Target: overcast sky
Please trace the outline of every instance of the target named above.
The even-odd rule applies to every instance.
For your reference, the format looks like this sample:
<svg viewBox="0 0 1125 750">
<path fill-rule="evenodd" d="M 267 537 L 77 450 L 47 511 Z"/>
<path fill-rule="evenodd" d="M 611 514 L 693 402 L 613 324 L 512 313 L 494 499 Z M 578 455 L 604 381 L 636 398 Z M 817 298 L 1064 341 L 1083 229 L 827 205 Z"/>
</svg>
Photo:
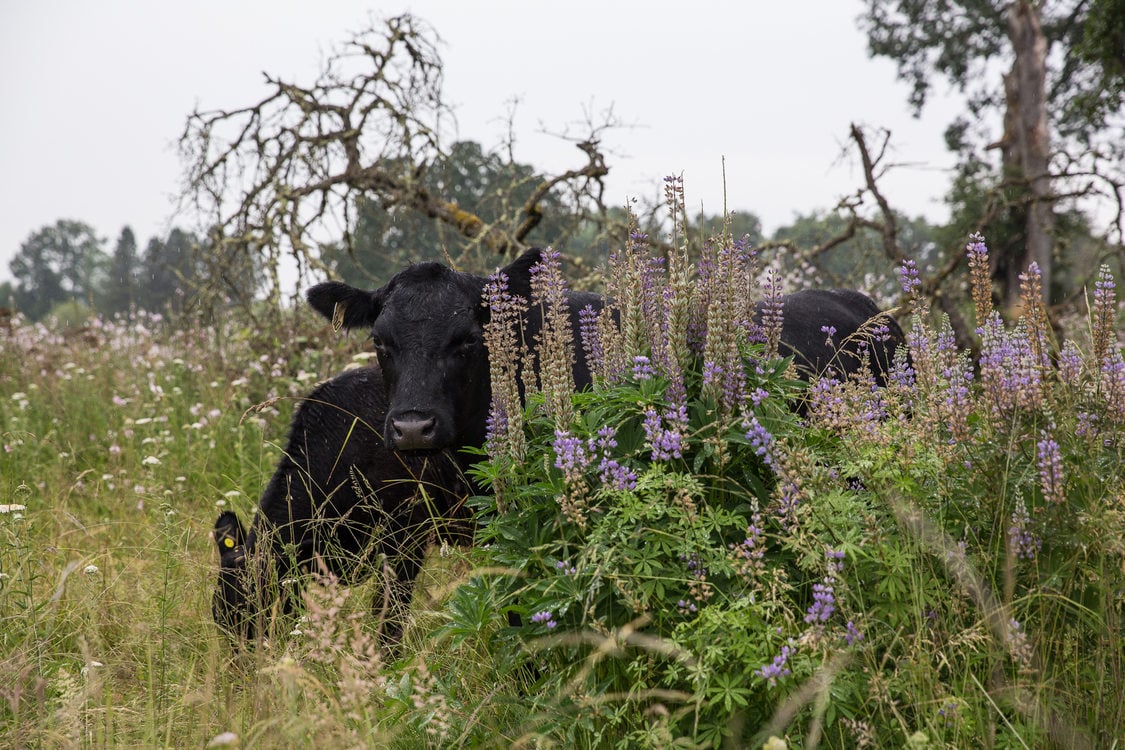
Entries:
<svg viewBox="0 0 1125 750">
<path fill-rule="evenodd" d="M 518 97 L 516 158 L 545 170 L 564 170 L 584 163 L 574 147 L 540 131 L 558 131 L 612 105 L 619 119 L 636 127 L 615 131 L 605 139 L 610 156 L 609 200 L 656 195 L 664 174 L 683 173 L 689 206 L 722 211 L 722 163 L 725 156 L 728 206 L 757 213 L 769 232 L 800 214 L 827 208 L 858 186 L 861 176 L 846 149 L 849 122 L 892 129 L 895 161 L 904 164 L 883 185 L 893 205 L 907 213 L 942 220 L 951 159 L 944 149 L 941 133 L 955 114 L 956 98 L 936 99 L 917 120 L 907 111 L 905 85 L 896 81 L 892 62 L 867 58 L 865 37 L 857 26 L 861 0 L 695 2 L 598 0 L 478 2 L 462 0 L 322 0 L 193 0 L 185 2 L 106 0 L 0 0 L 0 278 L 10 278 L 8 263 L 30 233 L 63 217 L 87 222 L 105 239 L 108 253 L 124 225 L 132 226 L 140 246 L 175 225 L 193 228 L 193 217 L 172 214 L 182 170 L 174 145 L 192 108 L 228 108 L 255 102 L 267 92 L 263 71 L 301 83 L 312 83 L 326 54 L 369 19 L 410 10 L 433 25 L 442 40 L 446 100 L 455 107 L 459 136 L 494 148 L 503 140 L 508 102 Z"/>
</svg>

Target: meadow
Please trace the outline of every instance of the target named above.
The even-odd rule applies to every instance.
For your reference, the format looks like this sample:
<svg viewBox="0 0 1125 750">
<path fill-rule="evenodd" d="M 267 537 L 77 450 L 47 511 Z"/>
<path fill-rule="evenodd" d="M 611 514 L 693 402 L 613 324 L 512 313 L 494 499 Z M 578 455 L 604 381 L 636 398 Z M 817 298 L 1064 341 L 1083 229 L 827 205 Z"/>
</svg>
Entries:
<svg viewBox="0 0 1125 750">
<path fill-rule="evenodd" d="M 579 342 L 546 335 L 540 352 L 546 373 L 582 345 L 598 365 L 597 388 L 572 397 L 565 379 L 544 378 L 524 409 L 516 400 L 513 368 L 493 368 L 497 407 L 478 479 L 494 491 L 476 500 L 478 543 L 473 549 L 436 545 L 421 581 L 402 648 L 388 655 L 379 648 L 370 608 L 376 582 L 346 588 L 326 579 L 310 583 L 304 609 L 267 646 L 236 652 L 210 619 L 217 557 L 209 531 L 222 508 L 248 519 L 277 460 L 294 404 L 314 383 L 370 356 L 362 336 L 338 337 L 306 310 L 287 311 L 269 331 L 230 318 L 203 325 L 150 317 L 33 324 L 15 317 L 0 336 L 0 747 L 35 747 L 1114 747 L 1125 734 L 1125 385 L 1115 281 L 1104 270 L 1088 294 L 1088 309 L 1057 339 L 1038 300 L 1036 269 L 1028 269 L 1022 318 L 1006 325 L 991 306 L 984 239 L 967 243 L 979 352 L 964 351 L 918 293 L 914 268 L 901 268 L 910 359 L 900 358 L 887 389 L 863 378 L 802 384 L 776 355 L 776 321 L 750 325 L 750 299 L 776 300 L 780 283 L 738 242 L 718 240 L 690 265 L 686 254 L 655 260 L 638 234 L 612 258 L 605 283 L 620 305 L 620 326 L 589 318 Z M 496 326 L 487 333 L 497 364 L 519 354 Z M 536 294 L 548 309 L 564 282 L 554 267 Z M 499 278 L 493 284 L 494 312 L 507 305 Z M 804 417 L 790 408 L 797 398 L 808 398 Z"/>
</svg>

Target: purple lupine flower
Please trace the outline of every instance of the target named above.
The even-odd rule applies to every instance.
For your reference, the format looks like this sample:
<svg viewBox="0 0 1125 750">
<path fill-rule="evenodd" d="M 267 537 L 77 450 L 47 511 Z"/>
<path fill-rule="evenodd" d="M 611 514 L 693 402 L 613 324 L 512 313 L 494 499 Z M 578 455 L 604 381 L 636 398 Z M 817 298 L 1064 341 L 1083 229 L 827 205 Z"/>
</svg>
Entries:
<svg viewBox="0 0 1125 750">
<path fill-rule="evenodd" d="M 759 512 L 755 511 L 747 528 L 745 540 L 737 545 L 731 545 L 734 565 L 741 576 L 753 576 L 764 570 L 762 561 L 765 555 L 764 533 L 761 527 L 761 517 Z"/>
<path fill-rule="evenodd" d="M 898 271 L 903 292 L 910 297 L 915 297 L 921 285 L 919 274 L 915 261 L 911 259 L 906 259 Z"/>
<path fill-rule="evenodd" d="M 1011 517 L 1011 525 L 1008 530 L 1008 536 L 1009 546 L 1012 551 L 1019 559 L 1028 560 L 1033 560 L 1042 546 L 1042 540 L 1027 528 L 1030 524 L 1030 517 L 1025 504 L 1021 497 L 1017 501 Z"/>
<path fill-rule="evenodd" d="M 656 374 L 649 357 L 642 355 L 638 355 L 633 358 L 632 371 L 633 378 L 638 381 L 646 381 L 652 379 Z"/>
<path fill-rule="evenodd" d="M 616 429 L 608 425 L 603 425 L 598 432 L 594 444 L 597 448 L 605 452 L 617 447 L 617 442 L 615 438 L 616 434 Z"/>
<path fill-rule="evenodd" d="M 786 481 L 781 483 L 778 490 L 779 494 L 778 513 L 783 526 L 787 527 L 796 521 L 796 514 L 799 506 L 800 490 L 798 486 L 791 481 Z"/>
<path fill-rule="evenodd" d="M 579 331 L 582 347 L 592 373 L 601 373 L 604 365 L 605 354 L 598 326 L 599 313 L 590 305 L 586 305 L 579 313 Z"/>
<path fill-rule="evenodd" d="M 575 575 L 577 571 L 576 567 L 570 564 L 569 561 L 561 560 L 555 563 L 555 567 L 562 575 Z"/>
<path fill-rule="evenodd" d="M 835 610 L 835 604 L 834 589 L 830 582 L 831 579 L 826 577 L 824 583 L 818 583 L 813 585 L 813 602 L 808 609 L 804 621 L 813 624 L 826 622 Z"/>
<path fill-rule="evenodd" d="M 829 564 L 829 568 L 830 572 L 839 572 L 843 570 L 844 566 L 845 552 L 842 550 L 827 549 L 825 553 L 826 560 Z"/>
<path fill-rule="evenodd" d="M 774 441 L 772 434 L 760 424 L 756 416 L 750 418 L 745 435 L 757 455 L 763 459 L 764 463 L 772 468 L 774 464 L 774 459 L 771 451 Z"/>
<path fill-rule="evenodd" d="M 853 645 L 857 642 L 864 639 L 864 634 L 855 626 L 854 622 L 849 620 L 846 624 L 846 631 L 844 635 L 844 639 L 849 646 Z"/>
<path fill-rule="evenodd" d="M 1008 630 L 1006 639 L 1010 654 L 1014 661 L 1023 669 L 1030 669 L 1033 658 L 1033 647 L 1021 625 L 1014 617 L 1008 621 Z"/>
<path fill-rule="evenodd" d="M 637 479 L 637 473 L 617 461 L 604 456 L 599 463 L 599 469 L 601 481 L 615 490 L 624 492 L 631 491 L 636 487 Z"/>
<path fill-rule="evenodd" d="M 904 390 L 911 391 L 914 389 L 916 378 L 915 372 L 907 357 L 896 357 L 889 374 L 889 380 L 895 386 Z"/>
<path fill-rule="evenodd" d="M 1075 430 L 1075 435 L 1079 437 L 1088 438 L 1092 438 L 1098 436 L 1098 415 L 1083 411 L 1077 413 L 1077 424 Z"/>
<path fill-rule="evenodd" d="M 544 624 L 546 628 L 553 629 L 557 626 L 557 622 L 553 618 L 553 613 L 549 610 L 545 611 L 541 611 L 534 614 L 531 619 L 533 623 Z"/>
<path fill-rule="evenodd" d="M 766 680 L 770 686 L 776 685 L 777 679 L 791 674 L 791 670 L 786 665 L 788 659 L 794 651 L 788 644 L 781 648 L 781 653 L 773 659 L 772 663 L 766 665 L 755 671 L 755 674 Z"/>
<path fill-rule="evenodd" d="M 1117 423 L 1125 422 L 1125 362 L 1119 349 L 1114 348 L 1112 352 L 1106 356 L 1106 360 L 1101 369 L 1103 381 L 1102 395 L 1110 418 Z"/>
<path fill-rule="evenodd" d="M 542 328 L 537 338 L 538 348 L 540 389 L 545 397 L 546 412 L 554 418 L 556 426 L 565 427 L 571 423 L 573 415 L 572 397 L 574 390 L 573 367 L 574 356 L 573 336 L 566 294 L 566 284 L 562 274 L 560 254 L 548 246 L 541 251 L 540 261 L 530 268 L 530 284 L 533 302 L 544 307 L 544 318 Z"/>
<path fill-rule="evenodd" d="M 1064 344 L 1058 355 L 1058 371 L 1060 380 L 1068 386 L 1075 387 L 1080 386 L 1083 367 L 1082 356 L 1076 344 L 1068 339 Z"/>
<path fill-rule="evenodd" d="M 701 580 L 706 578 L 707 574 L 707 570 L 703 565 L 700 556 L 696 551 L 690 554 L 680 554 L 680 560 L 686 562 L 688 573 L 694 578 Z"/>
<path fill-rule="evenodd" d="M 697 606 L 694 601 L 682 599 L 677 602 L 677 608 L 684 613 L 695 613 L 697 610 Z"/>
<path fill-rule="evenodd" d="M 1040 485 L 1045 499 L 1051 503 L 1058 504 L 1065 500 L 1064 481 L 1062 466 L 1062 460 L 1059 445 L 1047 432 L 1043 430 L 1041 439 L 1037 445 L 1037 455 L 1040 478 Z"/>
<path fill-rule="evenodd" d="M 1028 337 L 1022 327 L 1013 332 L 1006 331 L 998 313 L 993 312 L 978 331 L 981 336 L 980 370 L 983 388 L 990 402 L 993 413 L 1002 416 L 1008 416 L 1020 409 L 1035 409 L 1042 403 L 1043 395 L 1042 370 L 1034 354 Z"/>
<path fill-rule="evenodd" d="M 498 271 L 490 277 L 484 288 L 484 303 L 490 311 L 488 322 L 484 325 L 484 340 L 489 353 L 489 371 L 492 393 L 486 446 L 491 457 L 506 454 L 520 460 L 525 450 L 521 402 L 519 393 L 518 372 L 523 347 L 515 334 L 527 300 L 509 293 L 507 275 Z"/>
<path fill-rule="evenodd" d="M 777 357 L 784 314 L 784 305 L 781 284 L 776 273 L 771 268 L 767 273 L 763 282 L 764 298 L 761 305 L 761 339 L 766 345 L 766 357 Z"/>
<path fill-rule="evenodd" d="M 831 348 L 836 348 L 833 339 L 837 331 L 836 326 L 826 325 L 821 327 L 821 332 L 826 334 L 827 337 L 824 345 Z"/>
<path fill-rule="evenodd" d="M 556 430 L 553 448 L 556 457 L 555 466 L 563 471 L 565 482 L 574 482 L 581 479 L 591 460 L 586 449 L 586 443 L 579 437 L 571 436 L 568 432 Z"/>
<path fill-rule="evenodd" d="M 957 710 L 959 705 L 955 700 L 949 700 L 938 710 L 938 715 L 944 719 L 946 726 L 952 726 L 958 718 Z"/>
<path fill-rule="evenodd" d="M 642 425 L 646 435 L 646 440 L 652 451 L 652 461 L 660 460 L 664 461 L 682 458 L 683 436 L 675 419 L 668 420 L 670 424 L 670 429 L 665 429 L 661 417 L 655 409 L 650 407 L 645 413 L 645 419 Z"/>
<path fill-rule="evenodd" d="M 1108 265 L 1101 264 L 1095 285 L 1093 311 L 1093 363 L 1102 372 L 1109 362 L 1112 352 L 1116 350 L 1116 335 L 1117 305 L 1116 286 Z"/>
</svg>

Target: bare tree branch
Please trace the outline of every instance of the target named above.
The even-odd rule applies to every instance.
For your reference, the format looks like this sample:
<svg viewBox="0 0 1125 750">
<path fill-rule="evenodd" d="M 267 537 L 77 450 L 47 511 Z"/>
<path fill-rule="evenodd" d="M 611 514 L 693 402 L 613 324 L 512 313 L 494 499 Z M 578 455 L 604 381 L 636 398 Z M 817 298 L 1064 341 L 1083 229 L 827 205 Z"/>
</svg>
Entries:
<svg viewBox="0 0 1125 750">
<path fill-rule="evenodd" d="M 178 143 L 186 166 L 183 199 L 201 214 L 212 235 L 254 257 L 266 271 L 266 287 L 272 299 L 281 297 L 277 267 L 284 257 L 292 258 L 301 274 L 320 265 L 316 245 L 343 239 L 350 244 L 356 201 L 361 197 L 385 209 L 406 208 L 441 222 L 495 254 L 509 254 L 522 249 L 525 238 L 542 220 L 543 202 L 550 192 L 565 185 L 600 206 L 603 177 L 609 172 L 595 131 L 577 146 L 585 153 L 585 164 L 543 180 L 529 199 L 512 214 L 490 223 L 427 187 L 426 172 L 444 153 L 447 126 L 454 120 L 442 94 L 443 75 L 437 35 L 428 25 L 407 13 L 370 26 L 329 57 L 318 80 L 307 86 L 265 75 L 270 93 L 249 107 L 192 112 Z"/>
</svg>

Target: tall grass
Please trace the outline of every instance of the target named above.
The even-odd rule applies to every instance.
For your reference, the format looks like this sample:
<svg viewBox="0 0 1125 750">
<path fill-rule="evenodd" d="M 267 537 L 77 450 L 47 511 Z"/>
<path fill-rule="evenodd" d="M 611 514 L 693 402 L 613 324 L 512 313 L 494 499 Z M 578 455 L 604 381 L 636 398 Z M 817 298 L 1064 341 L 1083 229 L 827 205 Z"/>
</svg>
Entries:
<svg viewBox="0 0 1125 750">
<path fill-rule="evenodd" d="M 972 276 L 982 357 L 959 351 L 945 322 L 913 296 L 912 270 L 903 269 L 910 349 L 884 390 L 864 380 L 797 383 L 770 353 L 777 332 L 749 324 L 750 302 L 775 299 L 779 279 L 762 275 L 749 248 L 719 237 L 700 258 L 652 258 L 644 237 L 636 234 L 612 259 L 607 274 L 619 316 L 586 316 L 580 342 L 595 359 L 596 387 L 565 400 L 565 330 L 547 341 L 542 392 L 520 407 L 514 381 L 498 388 L 491 440 L 478 472 L 497 492 L 475 500 L 481 529 L 475 549 L 435 549 L 421 577 L 401 651 L 381 653 L 370 608 L 378 580 L 346 589 L 327 579 L 309 584 L 304 613 L 261 649 L 234 651 L 210 620 L 217 559 L 209 533 L 220 507 L 248 518 L 275 464 L 294 403 L 317 381 L 364 357 L 362 340 L 332 341 L 301 312 L 276 331 L 243 330 L 234 323 L 179 328 L 149 317 L 65 329 L 16 321 L 0 340 L 0 745 L 8 747 L 372 747 L 815 747 L 1103 747 L 1125 736 L 1125 486 L 1121 444 L 1125 397 L 1115 282 L 1104 273 L 1090 293 L 1089 315 L 1060 343 L 1046 326 L 1029 269 L 1023 320 L 1006 325 L 992 312 L 986 276 Z M 536 291 L 546 306 L 556 305 L 562 277 L 549 265 Z M 968 247 L 972 269 L 987 268 L 983 240 Z M 797 398 L 809 399 L 806 418 L 790 408 Z M 496 361 L 499 378 L 517 372 Z M 505 305 L 499 278 L 493 303 Z"/>
</svg>

